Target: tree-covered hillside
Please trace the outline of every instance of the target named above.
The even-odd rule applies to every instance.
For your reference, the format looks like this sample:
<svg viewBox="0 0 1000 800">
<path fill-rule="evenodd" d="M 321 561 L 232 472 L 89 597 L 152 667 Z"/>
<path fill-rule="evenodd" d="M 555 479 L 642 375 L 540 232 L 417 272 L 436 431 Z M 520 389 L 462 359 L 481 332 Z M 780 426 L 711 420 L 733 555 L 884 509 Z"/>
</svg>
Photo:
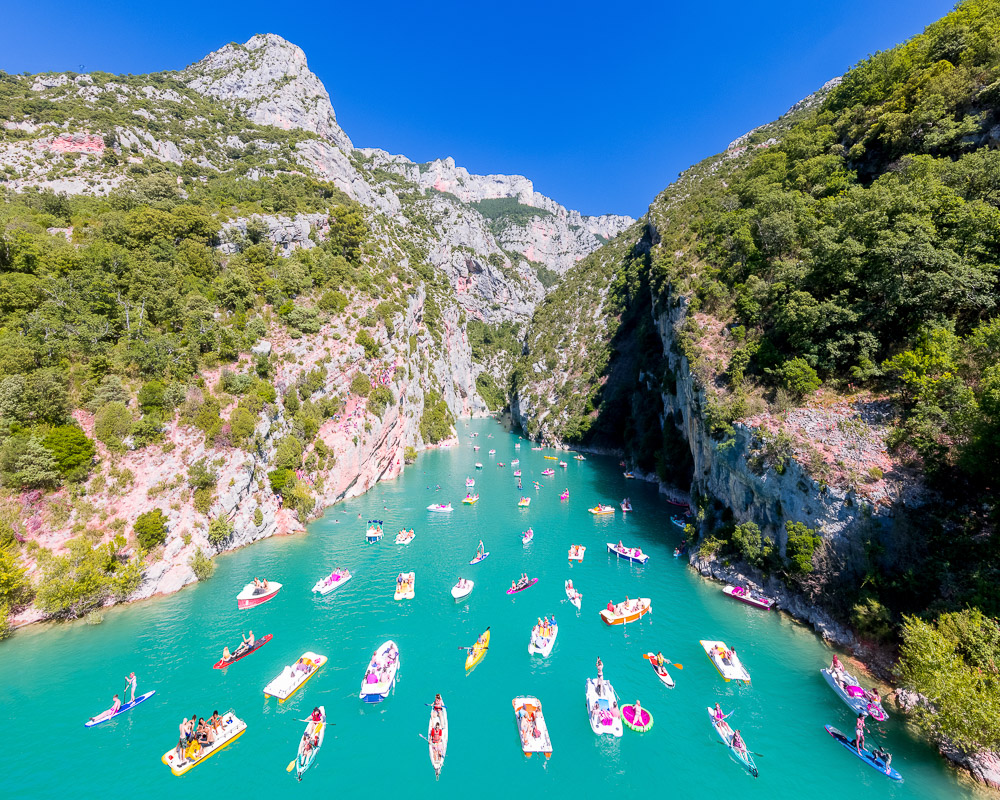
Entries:
<svg viewBox="0 0 1000 800">
<path fill-rule="evenodd" d="M 822 601 L 868 637 L 934 632 L 903 621 L 908 614 L 930 615 L 973 607 L 993 617 L 1000 615 L 1000 560 L 998 460 L 1000 433 L 1000 318 L 997 314 L 1000 241 L 1000 1 L 968 0 L 913 40 L 858 63 L 838 84 L 687 171 L 655 200 L 645 221 L 577 266 L 537 310 L 513 386 L 530 433 L 591 445 L 623 445 L 630 462 L 686 489 L 692 477 L 677 419 L 662 420 L 662 396 L 673 395 L 675 382 L 653 319 L 681 308 L 684 321 L 673 345 L 686 360 L 704 398 L 696 412 L 724 451 L 738 421 L 766 418 L 779 427 L 797 407 L 856 400 L 891 401 L 893 413 L 889 446 L 896 465 L 919 475 L 930 499 L 917 509 L 896 508 L 891 533 L 865 535 L 859 567 L 839 574 Z M 779 565 L 746 550 L 746 536 L 717 512 L 713 538 L 723 550 L 774 570 Z M 763 469 L 780 469 L 792 448 L 780 435 L 764 444 Z M 846 470 L 815 453 L 809 469 L 821 488 Z M 845 492 L 883 477 L 874 471 L 846 479 Z M 976 744 L 1000 742 L 1000 731 L 990 730 Z"/>
</svg>

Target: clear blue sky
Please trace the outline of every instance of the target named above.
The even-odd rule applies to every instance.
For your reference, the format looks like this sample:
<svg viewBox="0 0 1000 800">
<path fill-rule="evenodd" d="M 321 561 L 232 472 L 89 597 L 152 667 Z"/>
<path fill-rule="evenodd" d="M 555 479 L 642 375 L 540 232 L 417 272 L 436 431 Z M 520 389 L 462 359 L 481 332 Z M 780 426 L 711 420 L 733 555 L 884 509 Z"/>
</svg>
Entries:
<svg viewBox="0 0 1000 800">
<path fill-rule="evenodd" d="M 375 146 L 422 161 L 449 155 L 474 173 L 520 173 L 532 179 L 537 190 L 587 214 L 611 212 L 642 215 L 653 197 L 687 166 L 721 149 L 742 133 L 783 113 L 789 106 L 870 53 L 899 44 L 953 8 L 953 0 L 842 0 L 837 3 L 716 1 L 712 2 L 447 2 L 424 4 L 411 2 L 291 3 L 176 0 L 156 3 L 76 0 L 68 2 L 6 4 L 0 69 L 13 73 L 86 69 L 132 74 L 182 68 L 230 41 L 245 41 L 255 33 L 274 32 L 301 46 L 329 92 L 340 123 L 357 146 Z"/>
</svg>

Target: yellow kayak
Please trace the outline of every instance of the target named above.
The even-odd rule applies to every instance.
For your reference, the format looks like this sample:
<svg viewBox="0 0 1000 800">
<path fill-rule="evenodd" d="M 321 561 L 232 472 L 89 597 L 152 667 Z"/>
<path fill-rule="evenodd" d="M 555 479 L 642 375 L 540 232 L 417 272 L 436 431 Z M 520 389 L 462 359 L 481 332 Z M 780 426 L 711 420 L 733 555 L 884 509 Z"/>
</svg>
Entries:
<svg viewBox="0 0 1000 800">
<path fill-rule="evenodd" d="M 466 671 L 470 670 L 478 664 L 483 658 L 488 650 L 491 635 L 488 627 L 484 633 L 473 647 L 469 650 L 465 664 Z"/>
</svg>

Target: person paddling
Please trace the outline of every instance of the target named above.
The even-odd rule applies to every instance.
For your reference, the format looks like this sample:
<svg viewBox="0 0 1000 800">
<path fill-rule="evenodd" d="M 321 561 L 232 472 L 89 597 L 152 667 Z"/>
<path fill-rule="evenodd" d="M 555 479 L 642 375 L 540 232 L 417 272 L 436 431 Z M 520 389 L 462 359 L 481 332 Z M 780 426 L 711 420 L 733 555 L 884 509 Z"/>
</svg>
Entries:
<svg viewBox="0 0 1000 800">
<path fill-rule="evenodd" d="M 726 719 L 728 715 L 726 715 L 722 712 L 720 704 L 716 702 L 713 712 L 713 719 L 716 724 L 720 723 Z"/>
<path fill-rule="evenodd" d="M 479 540 L 476 557 L 479 558 L 484 554 L 484 544 L 482 540 Z"/>
<path fill-rule="evenodd" d="M 732 747 L 739 752 L 745 754 L 746 752 L 746 747 L 741 737 L 739 729 L 734 731 L 731 742 Z"/>
<path fill-rule="evenodd" d="M 134 672 L 131 672 L 126 678 L 125 688 L 123 692 L 123 698 L 126 691 L 127 692 L 130 690 L 131 694 L 129 702 L 134 704 L 135 700 L 135 694 L 137 682 L 136 676 Z"/>
<path fill-rule="evenodd" d="M 859 712 L 856 722 L 856 731 L 855 744 L 858 755 L 861 755 L 862 749 L 864 748 L 865 738 L 864 736 L 865 732 L 864 728 L 865 724 L 865 714 Z"/>
</svg>

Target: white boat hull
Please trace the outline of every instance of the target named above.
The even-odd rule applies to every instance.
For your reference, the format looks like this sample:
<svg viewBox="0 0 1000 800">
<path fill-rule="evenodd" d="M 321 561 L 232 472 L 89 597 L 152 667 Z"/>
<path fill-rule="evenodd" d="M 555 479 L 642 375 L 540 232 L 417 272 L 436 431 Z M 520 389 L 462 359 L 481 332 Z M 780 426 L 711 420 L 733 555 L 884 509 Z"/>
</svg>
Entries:
<svg viewBox="0 0 1000 800">
<path fill-rule="evenodd" d="M 617 738 L 622 737 L 624 728 L 616 694 L 612 685 L 606 679 L 588 678 L 586 682 L 586 699 L 588 715 L 593 732 L 597 735 L 607 735 Z"/>
</svg>

